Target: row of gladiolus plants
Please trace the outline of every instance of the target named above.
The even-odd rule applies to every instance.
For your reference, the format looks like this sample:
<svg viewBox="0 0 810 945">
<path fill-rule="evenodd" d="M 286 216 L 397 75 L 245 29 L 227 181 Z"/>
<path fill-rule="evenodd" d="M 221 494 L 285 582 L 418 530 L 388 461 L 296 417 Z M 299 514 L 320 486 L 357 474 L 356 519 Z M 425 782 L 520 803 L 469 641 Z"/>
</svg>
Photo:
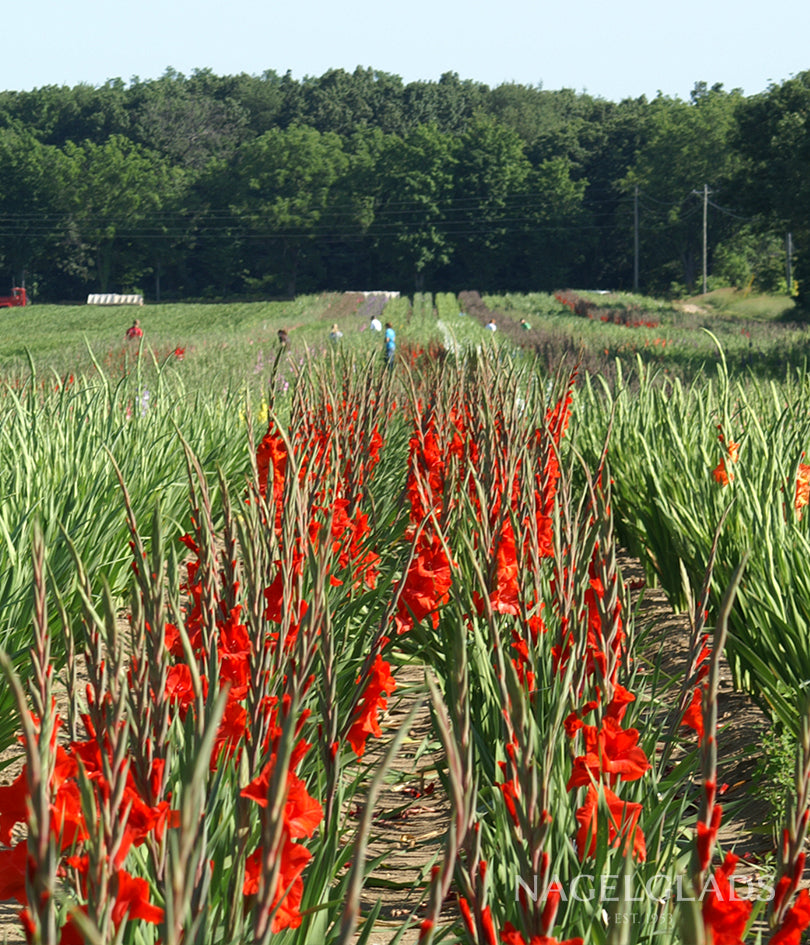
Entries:
<svg viewBox="0 0 810 945">
<path fill-rule="evenodd" d="M 75 557 L 75 579 L 85 609 L 77 615 L 52 602 L 43 541 L 35 531 L 32 669 L 25 685 L 5 654 L 0 659 L 21 715 L 24 768 L 0 793 L 0 900 L 16 898 L 29 942 L 340 942 L 371 941 L 377 910 L 361 911 L 360 894 L 371 867 L 374 801 L 409 725 L 387 731 L 384 712 L 397 688 L 398 667 L 422 661 L 435 740 L 442 748 L 441 782 L 451 804 L 444 851 L 415 895 L 419 940 L 537 945 L 663 941 L 697 943 L 754 941 L 753 923 L 761 919 L 761 941 L 796 944 L 810 921 L 810 896 L 801 887 L 810 785 L 810 737 L 805 732 L 794 803 L 774 872 L 754 874 L 717 843 L 722 816 L 716 743 L 719 662 L 740 572 L 733 573 L 713 634 L 705 627 L 706 599 L 694 605 L 691 657 L 679 687 L 665 687 L 640 649 L 617 559 L 609 448 L 584 470 L 569 425 L 583 379 L 545 376 L 487 351 L 474 359 L 403 375 L 330 363 L 299 378 L 287 420 L 270 411 L 268 430 L 248 439 L 244 491 L 210 482 L 190 448 L 187 457 L 192 529 L 175 543 L 156 508 L 150 528 L 136 518 L 129 482 L 120 476 L 132 557 L 132 602 L 126 624 L 117 619 L 112 596 L 94 594 L 89 563 Z M 57 669 L 51 634 L 58 634 L 66 659 Z"/>
<path fill-rule="evenodd" d="M 729 377 L 720 351 L 716 372 L 687 386 L 640 366 L 633 377 L 620 376 L 614 385 L 583 386 L 580 444 L 586 456 L 598 456 L 601 449 L 599 430 L 611 429 L 611 461 L 623 540 L 640 556 L 676 606 L 683 606 L 702 584 L 704 567 L 716 538 L 717 548 L 709 606 L 715 610 L 735 568 L 745 556 L 747 562 L 736 603 L 729 616 L 728 656 L 737 686 L 748 690 L 777 723 L 798 737 L 807 707 L 806 693 L 810 680 L 810 516 L 806 515 L 810 491 L 810 415 L 807 404 L 810 376 L 806 371 L 789 376 L 781 383 Z"/>
</svg>

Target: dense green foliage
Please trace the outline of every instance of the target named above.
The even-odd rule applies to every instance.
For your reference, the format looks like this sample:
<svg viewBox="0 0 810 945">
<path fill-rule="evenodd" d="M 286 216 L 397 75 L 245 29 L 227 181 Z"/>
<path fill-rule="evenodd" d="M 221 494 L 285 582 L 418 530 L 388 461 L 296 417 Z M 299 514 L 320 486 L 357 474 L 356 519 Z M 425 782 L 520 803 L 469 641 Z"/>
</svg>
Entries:
<svg viewBox="0 0 810 945">
<path fill-rule="evenodd" d="M 352 75 L 337 69 L 299 82 L 271 71 L 260 76 L 165 73 L 160 79 L 0 92 L 0 284 L 25 281 L 36 301 L 80 300 L 90 291 L 142 291 L 148 299 L 276 297 L 339 288 L 517 291 L 552 290 L 569 284 L 633 288 L 637 264 L 640 288 L 662 294 L 701 286 L 704 205 L 708 232 L 707 274 L 712 284 L 778 290 L 786 281 L 786 234 L 800 250 L 810 243 L 806 157 L 810 143 L 810 71 L 752 97 L 699 83 L 688 102 L 663 96 L 611 102 L 582 94 L 509 84 L 493 88 L 447 73 L 436 82 L 403 83 L 397 76 L 359 67 Z M 795 271 L 800 290 L 805 283 L 799 257 Z M 633 242 L 638 217 L 638 256 Z"/>
</svg>

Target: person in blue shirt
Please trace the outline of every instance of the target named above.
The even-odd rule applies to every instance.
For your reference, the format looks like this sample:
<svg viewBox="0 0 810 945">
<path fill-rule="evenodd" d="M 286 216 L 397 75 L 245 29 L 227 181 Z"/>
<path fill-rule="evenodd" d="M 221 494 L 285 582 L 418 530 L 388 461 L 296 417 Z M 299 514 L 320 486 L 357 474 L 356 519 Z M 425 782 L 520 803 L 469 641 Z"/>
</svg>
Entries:
<svg viewBox="0 0 810 945">
<path fill-rule="evenodd" d="M 385 328 L 384 342 L 385 348 L 385 355 L 386 363 L 390 369 L 393 367 L 396 345 L 396 336 L 395 331 L 391 323 L 387 321 Z"/>
</svg>

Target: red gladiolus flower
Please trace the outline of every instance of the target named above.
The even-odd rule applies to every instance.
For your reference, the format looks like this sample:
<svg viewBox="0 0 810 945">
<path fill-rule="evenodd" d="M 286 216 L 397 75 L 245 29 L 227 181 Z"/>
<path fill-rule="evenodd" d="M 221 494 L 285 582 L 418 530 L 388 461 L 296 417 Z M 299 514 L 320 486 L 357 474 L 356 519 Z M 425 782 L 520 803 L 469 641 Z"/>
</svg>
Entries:
<svg viewBox="0 0 810 945">
<path fill-rule="evenodd" d="M 188 710 L 194 703 L 195 696 L 193 687 L 191 671 L 185 663 L 178 663 L 170 667 L 167 676 L 166 690 L 165 694 L 170 704 L 178 706 L 180 719 L 185 719 Z M 203 680 L 204 691 L 207 691 L 207 680 Z"/>
<path fill-rule="evenodd" d="M 291 770 L 287 773 L 287 797 L 284 812 L 284 823 L 287 833 L 294 839 L 312 836 L 323 816 L 323 809 L 319 802 L 310 796 L 302 779 Z M 262 808 L 267 806 L 269 784 L 275 762 L 274 757 L 264 768 L 260 775 L 241 791 L 241 796 L 255 800 Z"/>
<path fill-rule="evenodd" d="M 564 721 L 564 725 L 567 735 L 571 738 L 575 737 L 576 732 L 583 728 L 584 724 L 581 720 L 584 716 L 598 707 L 598 702 L 593 700 L 584 704 L 581 708 L 570 713 Z"/>
<path fill-rule="evenodd" d="M 291 771 L 288 775 L 288 791 L 284 814 L 284 821 L 291 837 L 295 839 L 312 836 L 323 818 L 323 809 L 320 803 L 309 795 L 304 781 Z"/>
<path fill-rule="evenodd" d="M 631 848 L 634 856 L 643 862 L 646 858 L 646 848 L 644 834 L 638 826 L 638 822 L 642 809 L 642 804 L 622 801 L 616 794 L 607 787 L 602 787 L 608 810 L 608 843 L 616 848 L 623 839 L 622 851 L 626 855 Z M 577 850 L 580 862 L 587 856 L 594 856 L 596 848 L 599 793 L 593 785 L 588 790 L 584 805 L 576 811 L 576 818 L 580 825 L 576 838 Z"/>
<path fill-rule="evenodd" d="M 623 730 L 615 718 L 607 717 L 603 719 L 601 730 L 597 730 L 595 726 L 583 726 L 586 753 L 575 759 L 573 770 L 567 785 L 567 789 L 589 785 L 603 776 L 607 784 L 612 785 L 618 780 L 631 781 L 641 778 L 651 766 L 644 751 L 638 745 L 639 732 L 634 729 Z"/>
<path fill-rule="evenodd" d="M 256 450 L 256 459 L 259 477 L 259 488 L 262 495 L 266 495 L 271 473 L 270 469 L 272 465 L 272 490 L 271 497 L 276 504 L 282 499 L 288 455 L 287 447 L 281 435 L 269 428 Z"/>
<path fill-rule="evenodd" d="M 378 721 L 378 714 L 387 707 L 387 699 L 396 687 L 396 682 L 390 672 L 390 664 L 383 660 L 378 652 L 370 672 L 366 689 L 355 711 L 352 724 L 347 735 L 348 740 L 358 758 L 363 755 L 368 734 L 380 737 L 382 733 Z M 358 685 L 363 681 L 360 675 L 357 680 Z"/>
<path fill-rule="evenodd" d="M 149 899 L 150 891 L 148 882 L 143 878 L 131 876 L 126 870 L 119 870 L 116 875 L 117 889 L 112 914 L 113 924 L 117 927 L 125 920 L 139 919 L 152 923 L 160 923 L 163 919 L 164 913 L 163 909 L 150 903 Z"/>
<path fill-rule="evenodd" d="M 297 928 L 301 923 L 300 907 L 303 894 L 303 884 L 302 873 L 313 855 L 302 845 L 295 843 L 286 838 L 280 854 L 280 867 L 270 911 L 275 910 L 270 929 L 274 935 L 287 928 Z M 262 850 L 259 848 L 246 859 L 243 895 L 252 895 L 258 893 L 262 866 Z"/>
<path fill-rule="evenodd" d="M 500 936 L 500 941 L 506 945 L 583 945 L 583 939 L 580 937 L 560 941 L 554 937 L 546 935 L 539 935 L 533 936 L 528 941 L 508 920 L 505 924 Z"/>
<path fill-rule="evenodd" d="M 404 633 L 429 616 L 435 629 L 439 621 L 438 608 L 449 599 L 449 591 L 452 582 L 450 561 L 438 534 L 429 538 L 422 532 L 417 551 L 406 574 L 399 600 L 398 612 L 394 617 L 398 635 Z"/>
<path fill-rule="evenodd" d="M 10 845 L 12 832 L 17 823 L 25 822 L 27 818 L 27 773 L 25 767 L 14 781 L 8 785 L 0 785 L 0 840 L 6 845 Z"/>
<path fill-rule="evenodd" d="M 800 945 L 802 933 L 810 924 L 810 895 L 804 887 L 800 892 L 794 904 L 785 915 L 779 928 L 769 941 L 768 945 Z"/>
<path fill-rule="evenodd" d="M 697 733 L 699 741 L 702 741 L 704 736 L 704 728 L 702 710 L 702 692 L 700 686 L 694 690 L 692 699 L 683 716 L 680 725 L 691 728 Z"/>
<path fill-rule="evenodd" d="M 716 870 L 712 879 L 708 884 L 708 893 L 703 897 L 702 910 L 703 923 L 712 945 L 742 945 L 744 932 L 752 909 L 753 903 L 736 895 L 728 879 L 733 873 L 739 858 L 732 853 L 728 853 L 723 864 Z"/>
<path fill-rule="evenodd" d="M 798 468 L 794 506 L 799 518 L 802 516 L 802 509 L 810 503 L 810 464 L 800 463 Z"/>
<path fill-rule="evenodd" d="M 696 840 L 699 864 L 701 872 L 707 869 L 711 860 L 713 850 L 722 817 L 722 805 L 716 805 L 712 808 L 711 819 L 709 824 L 698 821 L 696 828 L 697 835 Z M 712 786 L 709 782 L 706 789 L 711 790 Z"/>
<path fill-rule="evenodd" d="M 27 840 L 22 840 L 12 848 L 0 850 L 0 903 L 10 899 L 15 899 L 23 905 L 27 903 L 25 879 L 28 860 L 27 847 Z"/>
<path fill-rule="evenodd" d="M 613 696 L 604 713 L 605 718 L 612 718 L 619 722 L 623 719 L 628 705 L 635 701 L 636 697 L 623 686 L 617 683 L 614 687 Z"/>
<path fill-rule="evenodd" d="M 733 474 L 729 474 L 726 468 L 725 459 L 722 457 L 717 466 L 712 472 L 715 481 L 724 487 L 728 485 L 730 481 L 734 478 Z"/>
</svg>

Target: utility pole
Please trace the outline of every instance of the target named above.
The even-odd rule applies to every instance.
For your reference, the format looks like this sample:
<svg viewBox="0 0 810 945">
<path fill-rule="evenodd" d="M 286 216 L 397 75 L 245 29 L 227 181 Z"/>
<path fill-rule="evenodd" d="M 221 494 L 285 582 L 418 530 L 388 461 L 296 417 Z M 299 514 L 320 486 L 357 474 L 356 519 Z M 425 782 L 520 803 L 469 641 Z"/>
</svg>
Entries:
<svg viewBox="0 0 810 945">
<path fill-rule="evenodd" d="M 703 261 L 703 295 L 707 294 L 707 218 L 708 196 L 708 185 L 704 183 L 703 196 Z"/>
<path fill-rule="evenodd" d="M 639 188 L 636 184 L 634 198 L 634 268 L 633 289 L 635 293 L 638 293 L 639 287 L 639 209 L 638 204 Z"/>
<path fill-rule="evenodd" d="M 702 191 L 703 199 L 703 237 L 702 258 L 703 280 L 703 294 L 707 294 L 707 218 L 708 196 L 710 192 L 706 183 Z M 692 191 L 692 193 L 699 196 L 701 192 L 697 191 Z"/>
<path fill-rule="evenodd" d="M 792 258 L 793 252 L 792 233 L 788 231 L 786 238 L 786 274 L 787 290 L 789 295 L 792 295 Z"/>
</svg>

